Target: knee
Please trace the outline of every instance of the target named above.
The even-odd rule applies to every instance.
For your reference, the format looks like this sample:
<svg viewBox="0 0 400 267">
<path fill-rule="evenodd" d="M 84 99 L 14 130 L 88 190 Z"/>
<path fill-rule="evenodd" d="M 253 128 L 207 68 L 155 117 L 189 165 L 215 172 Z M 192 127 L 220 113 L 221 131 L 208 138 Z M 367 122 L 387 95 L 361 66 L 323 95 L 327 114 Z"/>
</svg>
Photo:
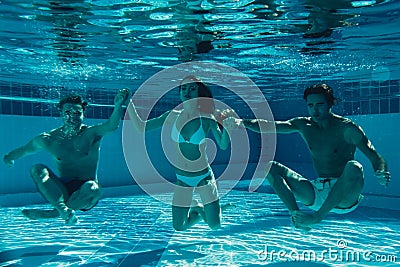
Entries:
<svg viewBox="0 0 400 267">
<path fill-rule="evenodd" d="M 347 163 L 344 170 L 343 175 L 346 181 L 350 182 L 354 183 L 352 182 L 362 181 L 363 179 L 363 169 L 362 165 L 358 162 L 354 160 L 351 160 L 347 162 Z"/>
<path fill-rule="evenodd" d="M 99 190 L 99 186 L 98 185 L 95 181 L 90 180 L 88 181 L 87 181 L 83 184 L 81 188 L 84 190 L 89 191 L 94 191 Z"/>
<path fill-rule="evenodd" d="M 273 185 L 276 181 L 278 179 L 282 179 L 281 176 L 281 168 L 282 170 L 281 164 L 275 161 L 270 161 L 267 166 L 268 169 L 269 167 L 269 171 L 267 177 L 268 182 L 269 180 L 270 185 Z"/>
<path fill-rule="evenodd" d="M 80 190 L 85 192 L 85 194 L 89 195 L 94 198 L 100 198 L 101 194 L 101 190 L 98 184 L 94 181 L 87 181 L 81 186 Z"/>
<path fill-rule="evenodd" d="M 43 164 L 36 164 L 31 167 L 30 172 L 31 177 L 37 182 L 43 182 L 43 181 L 46 177 L 49 178 L 49 171 L 47 166 Z"/>
</svg>

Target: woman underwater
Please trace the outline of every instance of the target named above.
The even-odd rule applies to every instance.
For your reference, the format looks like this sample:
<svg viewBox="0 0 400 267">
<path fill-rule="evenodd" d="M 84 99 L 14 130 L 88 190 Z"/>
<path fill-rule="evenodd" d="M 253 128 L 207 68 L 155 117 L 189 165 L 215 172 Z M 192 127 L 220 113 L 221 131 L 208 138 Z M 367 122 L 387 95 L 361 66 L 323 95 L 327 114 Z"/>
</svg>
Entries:
<svg viewBox="0 0 400 267">
<path fill-rule="evenodd" d="M 208 225 L 212 229 L 218 229 L 221 225 L 221 208 L 215 178 L 206 154 L 206 138 L 210 130 L 218 146 L 224 150 L 228 148 L 230 141 L 229 135 L 224 127 L 222 132 L 214 115 L 215 111 L 215 107 L 213 97 L 209 88 L 200 80 L 194 76 L 188 76 L 182 80 L 179 89 L 179 93 L 182 103 L 183 109 L 179 110 L 174 109 L 166 112 L 158 117 L 144 121 L 140 118 L 132 101 L 128 108 L 128 114 L 136 129 L 142 132 L 161 128 L 164 124 L 173 127 L 170 136 L 174 145 L 177 149 L 177 158 L 174 164 L 177 179 L 173 197 L 172 208 L 173 225 L 174 229 L 180 231 L 188 229 L 202 218 Z M 197 189 L 204 205 L 192 200 L 195 187 Z M 222 209 L 229 207 L 229 204 L 222 207 Z"/>
</svg>

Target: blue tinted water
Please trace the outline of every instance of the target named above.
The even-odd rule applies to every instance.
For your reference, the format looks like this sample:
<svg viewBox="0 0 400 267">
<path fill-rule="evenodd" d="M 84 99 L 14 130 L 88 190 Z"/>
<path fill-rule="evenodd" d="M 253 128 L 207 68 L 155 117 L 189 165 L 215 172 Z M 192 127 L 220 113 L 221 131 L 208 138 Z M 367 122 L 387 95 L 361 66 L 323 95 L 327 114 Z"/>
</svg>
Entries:
<svg viewBox="0 0 400 267">
<path fill-rule="evenodd" d="M 306 84 L 322 80 L 329 81 L 336 87 L 348 87 L 350 82 L 380 82 L 400 79 L 399 58 L 400 22 L 399 1 L 327 1 L 304 0 L 288 1 L 257 0 L 219 1 L 214 0 L 202 1 L 122 1 L 93 0 L 53 1 L 22 1 L 11 0 L 0 2 L 0 81 L 36 85 L 41 87 L 41 97 L 55 99 L 62 90 L 74 90 L 85 94 L 94 88 L 100 89 L 95 94 L 113 95 L 116 88 L 127 86 L 134 90 L 145 80 L 160 70 L 188 60 L 202 60 L 226 64 L 243 72 L 256 82 L 268 99 L 299 98 Z"/>
<path fill-rule="evenodd" d="M 291 224 L 286 209 L 276 195 L 261 190 L 254 193 L 247 192 L 247 184 L 241 183 L 237 189 L 232 191 L 222 199 L 221 203 L 232 202 L 238 206 L 234 209 L 227 211 L 223 214 L 223 228 L 212 232 L 205 223 L 199 223 L 188 231 L 177 232 L 172 229 L 170 207 L 146 195 L 102 199 L 94 209 L 84 213 L 78 213 L 81 222 L 74 226 L 65 226 L 61 220 L 51 221 L 31 221 L 22 216 L 19 208 L 4 208 L 0 210 L 2 241 L 0 258 L 4 266 L 187 266 L 372 266 L 395 266 L 399 263 L 400 233 L 400 213 L 394 211 L 363 207 L 348 215 L 328 215 L 327 219 L 309 232 L 304 232 L 294 229 Z"/>
<path fill-rule="evenodd" d="M 1 106 L 3 113 L 9 107 L 18 115 L 16 102 L 53 103 L 60 95 L 72 91 L 85 95 L 93 105 L 110 106 L 116 89 L 127 86 L 134 90 L 158 71 L 185 61 L 185 51 L 202 42 L 205 51 L 194 53 L 192 59 L 221 63 L 238 69 L 254 80 L 268 100 L 286 101 L 301 99 L 305 85 L 320 80 L 329 81 L 348 103 L 349 114 L 392 113 L 399 113 L 400 45 L 400 30 L 399 1 L 204 1 L 42 1 L 11 1 L 0 1 L 0 100 L 15 101 L 8 106 L 4 101 Z M 75 226 L 65 226 L 61 220 L 45 222 L 31 221 L 22 216 L 19 208 L 0 208 L 0 266 L 308 266 L 391 266 L 397 264 L 392 262 L 399 254 L 399 214 L 394 211 L 361 207 L 351 214 L 343 216 L 331 215 L 308 234 L 292 229 L 285 207 L 275 195 L 261 192 L 252 194 L 241 190 L 234 190 L 221 200 L 237 204 L 237 208 L 224 214 L 223 229 L 213 232 L 203 222 L 187 232 L 176 232 L 172 230 L 171 207 L 144 195 L 103 199 L 96 208 L 86 213 L 79 213 L 80 223 Z M 315 253 L 319 258 L 325 254 L 325 259 L 295 262 L 288 256 L 300 256 L 304 253 Z M 324 250 L 348 253 L 361 260 L 339 258 L 337 253 L 328 258 Z M 238 100 L 236 96 L 215 93 L 230 104 Z M 167 103 L 175 103 L 177 97 L 163 99 Z M 290 112 L 296 109 L 290 102 Z M 379 105 L 378 113 L 371 111 Z M 288 110 L 283 110 L 284 116 L 288 116 Z"/>
</svg>

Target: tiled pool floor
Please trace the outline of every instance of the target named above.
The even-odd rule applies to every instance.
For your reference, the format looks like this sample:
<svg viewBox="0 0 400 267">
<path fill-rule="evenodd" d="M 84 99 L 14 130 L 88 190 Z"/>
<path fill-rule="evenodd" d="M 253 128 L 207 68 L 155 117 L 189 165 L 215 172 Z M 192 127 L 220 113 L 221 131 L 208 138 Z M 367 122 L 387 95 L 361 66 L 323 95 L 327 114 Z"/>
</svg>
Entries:
<svg viewBox="0 0 400 267">
<path fill-rule="evenodd" d="M 222 230 L 211 231 L 204 223 L 200 223 L 188 231 L 180 232 L 174 231 L 172 227 L 170 206 L 145 195 L 102 199 L 95 208 L 85 213 L 78 212 L 79 224 L 67 227 L 61 220 L 41 221 L 30 220 L 21 215 L 21 208 L 1 208 L 0 213 L 0 241 L 0 266 L 190 266 L 259 266 L 263 265 L 278 266 L 394 266 L 400 263 L 400 212 L 364 207 L 360 207 L 353 213 L 346 215 L 329 215 L 326 220 L 307 233 L 295 229 L 291 226 L 287 211 L 276 195 L 267 193 L 250 193 L 245 191 L 233 190 L 221 199 L 221 203 L 232 202 L 238 206 L 224 213 Z M 47 204 L 33 207 L 48 207 Z"/>
</svg>

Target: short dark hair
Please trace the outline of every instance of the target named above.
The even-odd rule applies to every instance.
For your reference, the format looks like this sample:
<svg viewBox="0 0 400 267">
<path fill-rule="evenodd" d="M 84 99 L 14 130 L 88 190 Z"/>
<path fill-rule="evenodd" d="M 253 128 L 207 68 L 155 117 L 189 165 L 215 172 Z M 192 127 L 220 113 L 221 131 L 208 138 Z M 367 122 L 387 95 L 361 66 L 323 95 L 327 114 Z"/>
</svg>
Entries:
<svg viewBox="0 0 400 267">
<path fill-rule="evenodd" d="M 213 100 L 213 96 L 211 91 L 209 87 L 203 82 L 198 78 L 193 75 L 189 75 L 184 78 L 183 81 L 186 80 L 190 80 L 193 82 L 184 83 L 186 84 L 195 83 L 198 87 L 198 97 L 204 99 L 200 99 L 199 102 L 200 109 L 201 111 L 206 113 L 213 114 L 215 109 L 215 105 Z M 179 86 L 179 92 L 180 92 L 182 84 L 182 82 Z"/>
<path fill-rule="evenodd" d="M 304 94 L 304 99 L 307 100 L 307 97 L 311 94 L 323 94 L 326 99 L 330 107 L 336 104 L 337 104 L 338 99 L 333 95 L 333 89 L 328 85 L 324 83 L 320 83 L 322 84 L 315 84 L 310 86 L 305 89 Z"/>
<path fill-rule="evenodd" d="M 79 95 L 73 94 L 74 95 L 69 95 L 64 97 L 60 99 L 59 103 L 56 104 L 56 107 L 60 110 L 62 110 L 64 104 L 70 103 L 71 104 L 79 104 L 81 105 L 83 110 L 88 106 L 88 102 L 82 99 L 83 98 Z"/>
</svg>

